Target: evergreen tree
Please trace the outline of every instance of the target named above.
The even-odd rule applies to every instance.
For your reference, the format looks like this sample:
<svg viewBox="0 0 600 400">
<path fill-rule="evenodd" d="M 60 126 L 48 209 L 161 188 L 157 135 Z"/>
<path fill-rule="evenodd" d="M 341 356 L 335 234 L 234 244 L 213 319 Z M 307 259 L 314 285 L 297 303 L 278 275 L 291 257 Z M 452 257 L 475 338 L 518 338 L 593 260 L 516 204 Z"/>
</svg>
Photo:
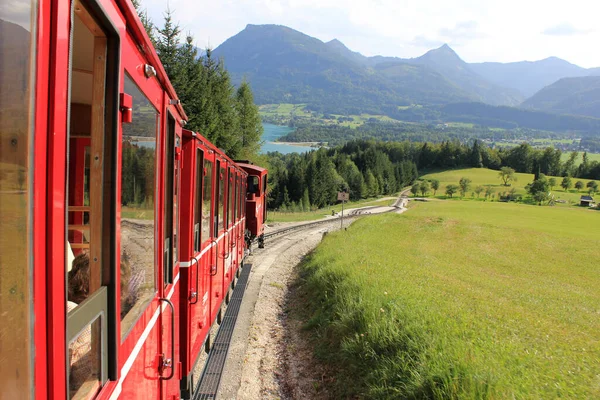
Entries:
<svg viewBox="0 0 600 400">
<path fill-rule="evenodd" d="M 155 27 L 153 23 L 149 17 L 147 13 L 147 9 L 141 9 L 141 0 L 131 0 L 145 29 L 147 34 L 154 46 L 156 46 Z"/>
<path fill-rule="evenodd" d="M 236 95 L 236 106 L 237 116 L 239 123 L 239 132 L 241 143 L 241 152 L 244 158 L 249 155 L 257 153 L 260 147 L 260 141 L 263 133 L 263 129 L 259 113 L 258 108 L 254 103 L 252 92 L 247 81 L 244 80 L 237 90 Z"/>
<path fill-rule="evenodd" d="M 164 24 L 162 28 L 157 30 L 157 35 L 155 47 L 165 70 L 170 80 L 176 91 L 178 90 L 182 79 L 181 72 L 179 47 L 180 41 L 179 35 L 182 33 L 178 24 L 173 22 L 173 13 L 168 7 L 164 15 Z"/>
<path fill-rule="evenodd" d="M 310 211 L 311 204 L 310 203 L 309 194 L 308 189 L 305 189 L 303 195 L 302 199 L 302 203 L 303 211 L 305 212 Z"/>
</svg>

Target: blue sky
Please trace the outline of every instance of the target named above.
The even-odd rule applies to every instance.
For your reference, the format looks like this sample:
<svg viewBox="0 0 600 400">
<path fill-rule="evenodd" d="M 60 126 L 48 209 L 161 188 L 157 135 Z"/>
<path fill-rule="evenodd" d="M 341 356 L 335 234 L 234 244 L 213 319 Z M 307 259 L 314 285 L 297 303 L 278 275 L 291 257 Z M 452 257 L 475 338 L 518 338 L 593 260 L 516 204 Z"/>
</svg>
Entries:
<svg viewBox="0 0 600 400">
<path fill-rule="evenodd" d="M 368 56 L 377 55 L 404 57 L 416 57 L 447 42 L 466 62 L 539 60 L 551 56 L 555 56 L 587 68 L 600 66 L 600 27 L 598 20 L 600 0 L 401 0 L 215 0 L 169 0 L 168 3 L 184 32 L 190 32 L 194 37 L 198 47 L 216 47 L 228 38 L 243 30 L 247 24 L 276 24 L 285 25 L 324 41 L 337 38 L 351 49 Z M 157 24 L 162 25 L 162 15 L 168 4 L 163 0 L 141 0 L 142 6 Z"/>
</svg>

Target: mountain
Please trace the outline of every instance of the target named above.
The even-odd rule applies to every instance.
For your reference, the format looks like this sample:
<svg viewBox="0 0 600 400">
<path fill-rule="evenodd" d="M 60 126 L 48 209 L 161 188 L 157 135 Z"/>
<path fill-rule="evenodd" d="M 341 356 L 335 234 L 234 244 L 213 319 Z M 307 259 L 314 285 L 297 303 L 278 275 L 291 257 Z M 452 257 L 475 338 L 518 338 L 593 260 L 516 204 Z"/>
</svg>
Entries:
<svg viewBox="0 0 600 400">
<path fill-rule="evenodd" d="M 402 105 L 419 104 L 443 104 L 454 101 L 474 101 L 474 96 L 449 83 L 444 76 L 423 66 L 412 67 L 409 80 L 366 65 L 365 57 L 348 49 L 340 42 L 336 40 L 326 43 L 285 26 L 273 25 L 248 25 L 244 30 L 227 40 L 213 51 L 213 56 L 222 58 L 235 84 L 245 78 L 251 83 L 257 103 L 307 103 L 312 109 L 334 113 L 382 113 Z"/>
<path fill-rule="evenodd" d="M 441 74 L 464 91 L 472 93 L 476 96 L 478 101 L 493 105 L 514 105 L 518 104 L 523 100 L 523 96 L 516 90 L 512 89 L 504 88 L 492 83 L 473 71 L 469 64 L 465 63 L 446 43 L 440 48 L 428 51 L 427 53 L 420 57 L 408 60 L 409 62 L 426 66 Z"/>
<path fill-rule="evenodd" d="M 346 47 L 344 44 L 337 39 L 334 39 L 324 44 L 329 48 L 331 52 L 347 59 L 360 65 L 367 66 L 369 62 L 369 58 L 365 56 L 358 52 L 354 52 Z"/>
<path fill-rule="evenodd" d="M 528 99 L 522 105 L 523 108 L 535 109 L 553 113 L 566 114 L 589 116 L 600 118 L 600 76 L 584 76 L 586 77 L 564 78 L 544 88 Z"/>
<path fill-rule="evenodd" d="M 577 77 L 589 75 L 594 72 L 583 68 L 556 57 L 552 57 L 541 60 L 532 62 L 528 61 L 505 63 L 488 62 L 484 63 L 473 63 L 469 65 L 474 71 L 486 79 L 499 85 L 512 88 L 521 92 L 524 96 L 529 97 L 543 88 L 565 77 Z M 599 70 L 596 74 L 600 74 Z"/>
</svg>

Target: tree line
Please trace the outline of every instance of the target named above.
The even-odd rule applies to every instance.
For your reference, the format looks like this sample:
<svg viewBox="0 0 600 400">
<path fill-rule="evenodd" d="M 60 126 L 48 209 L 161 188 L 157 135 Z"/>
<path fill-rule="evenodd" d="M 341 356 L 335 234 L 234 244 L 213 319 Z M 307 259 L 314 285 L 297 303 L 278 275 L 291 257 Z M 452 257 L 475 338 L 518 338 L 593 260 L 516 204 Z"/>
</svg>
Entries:
<svg viewBox="0 0 600 400">
<path fill-rule="evenodd" d="M 361 139 L 365 140 L 431 142 L 438 143 L 449 140 L 457 140 L 463 142 L 476 139 L 483 139 L 493 142 L 500 142 L 504 140 L 516 141 L 524 137 L 540 139 L 556 139 L 573 138 L 573 134 L 558 133 L 525 128 L 505 129 L 493 129 L 480 125 L 427 124 L 423 123 L 393 122 L 379 121 L 372 119 L 355 128 L 334 123 L 327 124 L 319 123 L 319 119 L 292 116 L 285 118 L 263 117 L 263 121 L 279 124 L 283 122 L 296 130 L 278 140 L 288 142 L 326 142 L 332 146 L 340 145 L 350 140 Z"/>
<path fill-rule="evenodd" d="M 552 148 L 536 149 L 525 143 L 511 149 L 492 149 L 477 140 L 467 144 L 456 141 L 446 141 L 441 143 L 383 142 L 356 140 L 330 149 L 323 148 L 304 154 L 289 154 L 269 153 L 271 187 L 268 204 L 270 209 L 303 210 L 322 207 L 335 203 L 337 191 L 348 191 L 352 200 L 380 195 L 391 194 L 415 182 L 420 170 L 449 169 L 463 167 L 488 168 L 500 171 L 499 176 L 508 171 L 534 174 L 534 179 L 544 181 L 546 175 L 573 178 L 600 179 L 600 162 L 588 160 L 587 152 L 583 154 L 583 162 L 576 166 L 577 152 L 572 152 L 566 161 L 562 162 L 562 151 Z M 469 182 L 464 182 L 452 188 L 450 195 L 468 190 Z M 431 190 L 419 182 L 413 189 L 413 193 Z M 538 191 L 535 186 L 531 190 L 532 194 Z"/>
<path fill-rule="evenodd" d="M 418 176 L 416 164 L 408 159 L 399 159 L 386 144 L 362 141 L 349 143 L 344 146 L 328 149 L 323 148 L 303 154 L 294 153 L 283 155 L 279 153 L 269 153 L 270 175 L 270 184 L 268 202 L 268 208 L 286 211 L 306 211 L 323 207 L 336 203 L 338 191 L 348 192 L 351 200 L 393 194 L 414 181 Z"/>
<path fill-rule="evenodd" d="M 255 158 L 260 148 L 260 142 L 263 130 L 257 107 L 254 102 L 252 91 L 248 82 L 243 81 L 236 90 L 231 81 L 230 76 L 222 60 L 215 60 L 210 49 L 200 54 L 191 34 L 187 34 L 182 42 L 180 25 L 173 21 L 173 12 L 169 9 L 165 10 L 163 26 L 159 27 L 152 22 L 138 0 L 133 0 L 134 4 L 167 74 L 189 119 L 185 129 L 199 132 L 218 147 L 225 151 L 232 158 Z"/>
</svg>

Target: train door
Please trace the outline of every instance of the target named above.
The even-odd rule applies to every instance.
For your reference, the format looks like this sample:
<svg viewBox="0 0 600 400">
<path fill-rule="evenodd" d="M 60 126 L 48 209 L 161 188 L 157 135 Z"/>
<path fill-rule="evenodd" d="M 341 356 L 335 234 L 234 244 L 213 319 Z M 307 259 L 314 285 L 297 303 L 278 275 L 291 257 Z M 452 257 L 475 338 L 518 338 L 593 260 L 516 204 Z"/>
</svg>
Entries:
<svg viewBox="0 0 600 400">
<path fill-rule="evenodd" d="M 228 293 L 229 285 L 233 279 L 234 265 L 234 250 L 236 234 L 235 229 L 234 207 L 235 183 L 235 170 L 233 166 L 228 167 L 227 202 L 226 208 L 227 216 L 227 229 L 228 235 L 226 235 L 226 252 L 225 267 L 224 294 Z"/>
<path fill-rule="evenodd" d="M 214 266 L 211 270 L 211 321 L 217 318 L 223 296 L 224 262 L 226 254 L 225 239 L 227 230 L 226 226 L 225 198 L 227 177 L 226 162 L 216 155 L 215 207 L 213 209 L 213 213 L 214 235 L 215 233 L 213 258 Z"/>
<path fill-rule="evenodd" d="M 178 393 L 179 387 L 175 372 L 179 361 L 177 348 L 178 326 L 176 322 L 179 274 L 179 215 L 181 152 L 181 126 L 177 121 L 176 112 L 155 75 L 154 69 L 139 52 L 135 42 L 128 37 L 124 44 L 121 62 L 123 67 L 121 101 L 122 124 L 117 163 L 120 167 L 117 179 L 120 184 L 117 200 L 118 204 L 117 232 L 116 236 L 118 269 L 117 274 L 118 284 L 116 292 L 119 319 L 117 341 L 119 349 L 117 386 L 111 398 L 142 398 L 155 399 Z"/>
<path fill-rule="evenodd" d="M 180 243 L 180 217 L 182 146 L 182 135 L 181 126 L 177 123 L 171 111 L 167 110 L 164 171 L 163 229 L 163 292 L 161 300 L 169 306 L 161 312 L 160 340 L 159 344 L 160 354 L 159 358 L 162 369 L 167 371 L 165 375 L 161 375 L 161 398 L 166 399 L 179 394 L 179 380 L 174 378 L 176 370 L 180 369 L 178 332 L 180 327 L 177 321 L 179 302 L 174 300 L 180 297 L 179 291 Z"/>
<path fill-rule="evenodd" d="M 212 200 L 214 152 L 204 147 L 203 143 L 196 139 L 196 134 L 191 134 L 193 147 L 191 155 L 186 149 L 186 161 L 184 170 L 189 178 L 189 182 L 184 182 L 186 186 L 191 186 L 189 193 L 191 201 L 191 225 L 189 225 L 191 242 L 190 262 L 181 264 L 187 267 L 180 272 L 189 289 L 185 299 L 182 286 L 182 304 L 187 308 L 187 312 L 182 311 L 180 325 L 182 341 L 182 366 L 181 393 L 183 398 L 189 398 L 198 378 L 200 377 L 199 373 L 194 374 L 195 366 L 210 328 L 210 273 L 212 244 L 211 227 L 211 208 Z M 186 240 L 183 236 L 186 232 L 182 232 L 182 240 Z M 182 220 L 183 225 L 189 223 Z M 190 154 L 191 160 L 187 159 Z"/>
</svg>

